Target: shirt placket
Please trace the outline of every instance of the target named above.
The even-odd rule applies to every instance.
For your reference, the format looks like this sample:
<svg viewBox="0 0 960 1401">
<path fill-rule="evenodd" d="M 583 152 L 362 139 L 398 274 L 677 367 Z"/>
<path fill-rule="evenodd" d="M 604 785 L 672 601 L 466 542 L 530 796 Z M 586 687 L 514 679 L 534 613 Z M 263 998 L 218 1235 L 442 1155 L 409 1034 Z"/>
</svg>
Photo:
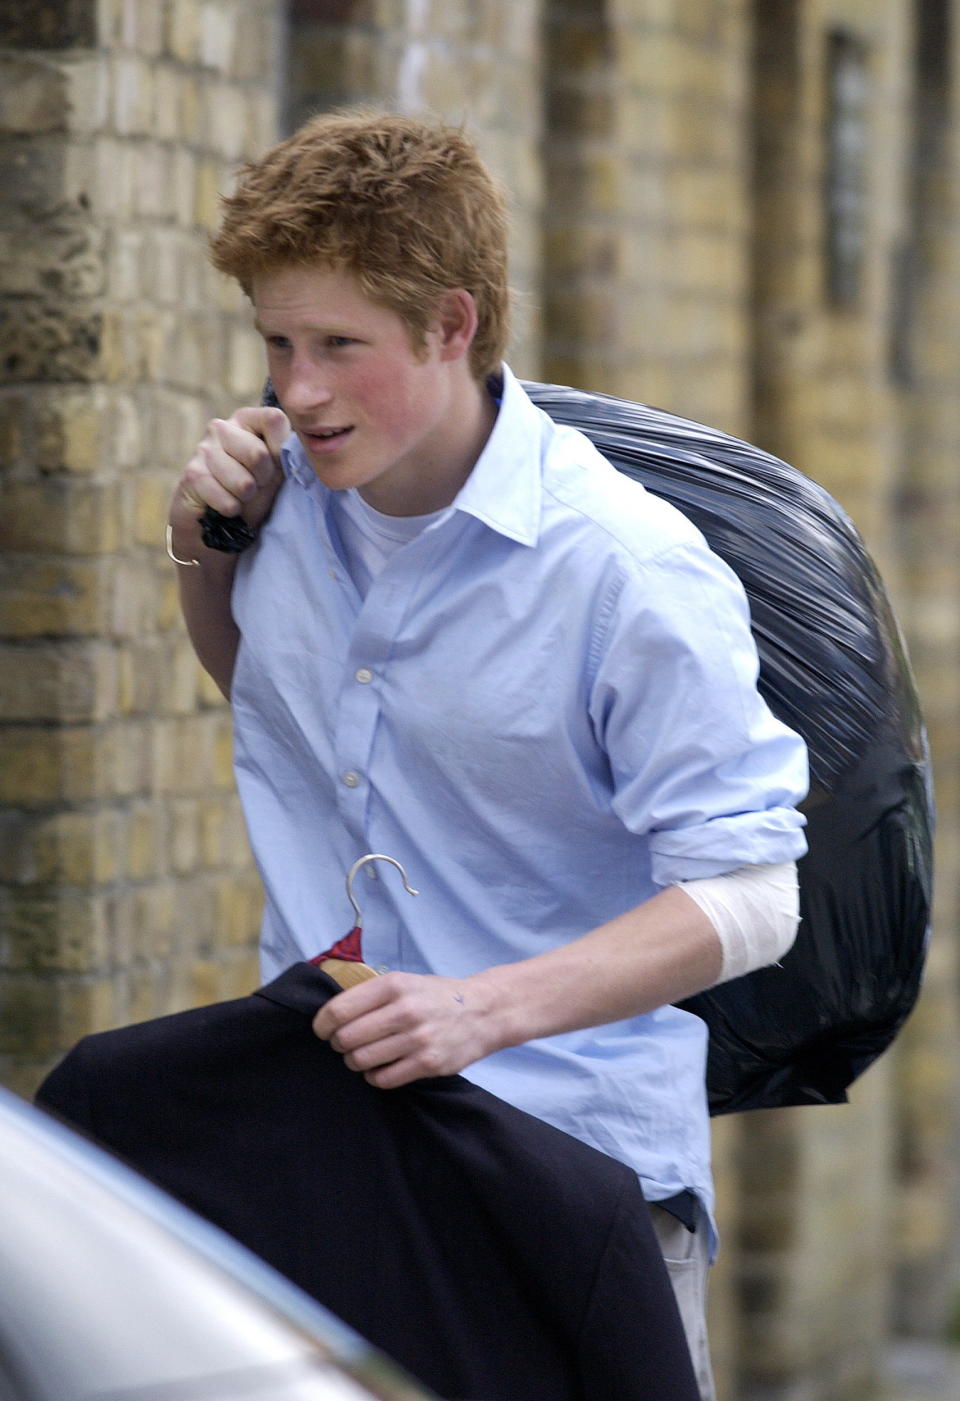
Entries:
<svg viewBox="0 0 960 1401">
<path fill-rule="evenodd" d="M 360 855 L 376 849 L 375 808 L 370 802 L 377 782 L 375 744 L 388 668 L 397 664 L 393 657 L 395 640 L 409 617 L 421 579 L 448 544 L 458 524 L 450 519 L 432 526 L 392 557 L 371 585 L 359 611 L 346 654 L 338 704 L 335 746 L 337 765 L 337 799 L 340 815 Z M 401 923 L 391 896 L 373 865 L 366 868 L 371 879 L 365 890 L 369 913 L 364 922 L 364 958 L 383 972 L 401 958 Z"/>
<path fill-rule="evenodd" d="M 397 560 L 374 580 L 360 609 L 345 658 L 338 703 L 335 745 L 337 768 L 337 799 L 340 816 L 360 856 L 375 849 L 371 831 L 371 792 L 376 780 L 373 770 L 376 733 L 382 709 L 382 689 L 393 643 L 408 606 L 413 581 Z M 369 866 L 369 882 L 364 881 L 364 930 L 363 957 L 383 972 L 396 963 L 399 956 L 400 931 L 398 919 L 374 867 Z"/>
</svg>

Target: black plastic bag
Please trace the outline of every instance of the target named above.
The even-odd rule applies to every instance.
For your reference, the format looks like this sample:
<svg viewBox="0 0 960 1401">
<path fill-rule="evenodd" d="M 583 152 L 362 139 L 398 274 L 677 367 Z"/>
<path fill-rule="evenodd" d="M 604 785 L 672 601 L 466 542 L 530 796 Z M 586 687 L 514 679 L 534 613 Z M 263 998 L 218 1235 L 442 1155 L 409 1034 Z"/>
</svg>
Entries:
<svg viewBox="0 0 960 1401">
<path fill-rule="evenodd" d="M 681 510 L 738 575 L 748 596 L 761 664 L 760 689 L 774 713 L 804 737 L 810 752 L 811 790 L 805 805 L 809 851 L 799 865 L 802 924 L 795 944 L 779 965 L 759 970 L 683 1003 L 710 1026 L 708 1085 L 711 1113 L 799 1104 L 844 1102 L 848 1085 L 888 1046 L 913 1006 L 920 986 L 928 934 L 932 873 L 932 800 L 925 731 L 903 644 L 880 579 L 854 527 L 833 498 L 799 471 L 742 441 L 659 410 L 599 394 L 527 382 L 526 393 L 556 421 L 580 429 L 614 465 Z"/>
</svg>

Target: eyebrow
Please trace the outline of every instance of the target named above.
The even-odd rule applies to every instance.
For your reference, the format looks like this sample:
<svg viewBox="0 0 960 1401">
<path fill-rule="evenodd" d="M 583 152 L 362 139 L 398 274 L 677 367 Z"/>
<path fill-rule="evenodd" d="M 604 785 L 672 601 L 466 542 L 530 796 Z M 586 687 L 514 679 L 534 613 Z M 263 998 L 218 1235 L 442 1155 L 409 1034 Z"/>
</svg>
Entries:
<svg viewBox="0 0 960 1401">
<path fill-rule="evenodd" d="M 317 324 L 299 328 L 309 334 L 330 335 L 356 338 L 358 332 L 356 327 L 352 328 L 342 323 L 325 325 Z M 285 334 L 282 330 L 276 329 L 269 332 L 258 316 L 253 323 L 254 330 L 261 335 L 270 334 Z"/>
</svg>

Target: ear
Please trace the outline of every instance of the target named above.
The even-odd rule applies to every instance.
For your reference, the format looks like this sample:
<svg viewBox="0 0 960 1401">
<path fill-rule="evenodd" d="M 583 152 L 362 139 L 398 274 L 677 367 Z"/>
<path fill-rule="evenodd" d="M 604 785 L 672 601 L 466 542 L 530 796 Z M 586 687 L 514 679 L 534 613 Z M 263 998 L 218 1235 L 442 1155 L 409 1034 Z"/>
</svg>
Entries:
<svg viewBox="0 0 960 1401">
<path fill-rule="evenodd" d="M 437 335 L 441 360 L 453 361 L 466 357 L 476 333 L 478 321 L 476 305 L 472 294 L 462 288 L 448 290 L 441 294 L 437 301 L 433 328 Z"/>
</svg>

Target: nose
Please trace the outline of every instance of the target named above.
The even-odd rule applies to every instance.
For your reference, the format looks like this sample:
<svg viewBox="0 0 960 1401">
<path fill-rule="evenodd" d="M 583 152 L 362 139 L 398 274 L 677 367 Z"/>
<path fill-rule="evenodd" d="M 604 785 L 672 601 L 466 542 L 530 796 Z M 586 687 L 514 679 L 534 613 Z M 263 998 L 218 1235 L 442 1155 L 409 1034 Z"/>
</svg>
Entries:
<svg viewBox="0 0 960 1401">
<path fill-rule="evenodd" d="M 284 384 L 276 384 L 278 395 L 285 410 L 295 417 L 304 416 L 326 405 L 332 400 L 333 392 L 329 379 L 323 368 L 311 359 L 304 357 L 292 362 L 286 375 L 282 376 Z"/>
</svg>

